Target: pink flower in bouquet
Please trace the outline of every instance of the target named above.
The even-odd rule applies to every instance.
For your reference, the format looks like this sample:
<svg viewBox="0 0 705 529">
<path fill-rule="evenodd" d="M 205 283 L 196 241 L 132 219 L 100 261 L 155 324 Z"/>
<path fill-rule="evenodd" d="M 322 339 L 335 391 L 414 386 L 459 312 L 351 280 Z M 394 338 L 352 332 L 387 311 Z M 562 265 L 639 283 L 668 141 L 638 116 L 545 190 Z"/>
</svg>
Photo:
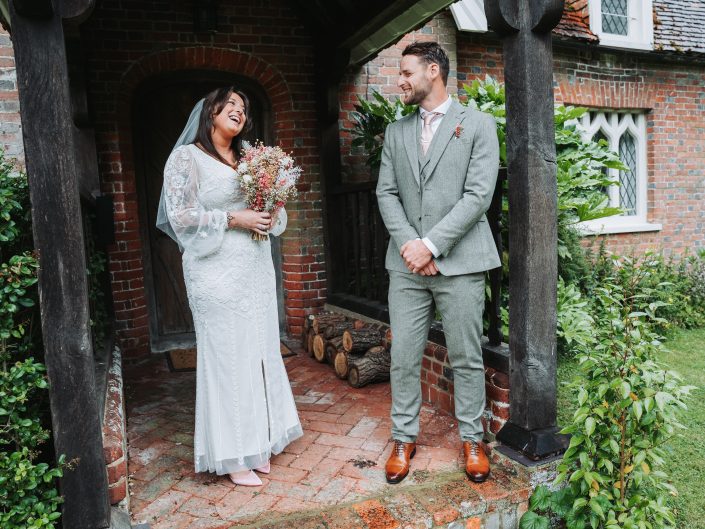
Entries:
<svg viewBox="0 0 705 529">
<path fill-rule="evenodd" d="M 296 184 L 301 174 L 301 168 L 295 165 L 293 158 L 277 146 L 266 146 L 260 143 L 244 148 L 242 157 L 236 169 L 236 176 L 243 191 L 248 208 L 258 211 L 272 212 L 284 206 L 286 202 L 297 196 Z"/>
</svg>

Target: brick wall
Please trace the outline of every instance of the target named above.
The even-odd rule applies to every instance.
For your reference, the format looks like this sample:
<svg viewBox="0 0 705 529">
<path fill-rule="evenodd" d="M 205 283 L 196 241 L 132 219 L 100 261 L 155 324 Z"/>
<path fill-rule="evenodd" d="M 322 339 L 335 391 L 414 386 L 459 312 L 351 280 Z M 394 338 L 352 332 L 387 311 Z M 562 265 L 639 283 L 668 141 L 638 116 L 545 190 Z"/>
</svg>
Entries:
<svg viewBox="0 0 705 529">
<path fill-rule="evenodd" d="M 89 76 L 88 93 L 94 112 L 102 190 L 114 197 L 117 242 L 109 253 L 118 335 L 126 356 L 144 354 L 149 348 L 148 312 L 143 280 L 144 273 L 130 121 L 134 92 L 143 81 L 162 73 L 198 69 L 213 69 L 247 76 L 259 83 L 271 101 L 274 127 L 274 141 L 293 154 L 304 170 L 299 201 L 289 207 L 289 227 L 283 239 L 283 277 L 288 331 L 293 334 L 301 333 L 304 314 L 323 304 L 326 295 L 319 167 L 319 146 L 315 112 L 312 39 L 288 4 L 282 1 L 240 0 L 219 5 L 219 32 L 213 35 L 193 33 L 192 2 L 133 2 L 125 0 L 121 6 L 98 4 L 93 14 L 80 28 Z"/>
<path fill-rule="evenodd" d="M 454 415 L 454 398 L 453 372 L 449 362 L 446 348 L 428 341 L 422 362 L 421 379 L 421 388 L 423 401 Z M 509 375 L 486 365 L 485 373 L 486 408 L 482 420 L 484 431 L 490 434 L 490 438 L 499 431 L 509 418 Z"/>
<path fill-rule="evenodd" d="M 10 37 L 8 33 L 4 28 L 0 27 L 0 148 L 4 151 L 8 158 L 16 161 L 18 169 L 24 170 L 24 152 L 19 110 L 19 99 L 17 88 L 14 54 Z"/>
</svg>

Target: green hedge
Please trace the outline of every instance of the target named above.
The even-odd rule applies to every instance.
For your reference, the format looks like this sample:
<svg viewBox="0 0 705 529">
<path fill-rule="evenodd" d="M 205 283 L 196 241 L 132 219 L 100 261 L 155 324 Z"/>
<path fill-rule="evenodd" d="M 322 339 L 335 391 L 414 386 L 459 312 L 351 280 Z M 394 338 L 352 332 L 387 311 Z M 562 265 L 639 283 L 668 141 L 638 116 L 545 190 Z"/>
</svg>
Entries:
<svg viewBox="0 0 705 529">
<path fill-rule="evenodd" d="M 0 150 L 0 528 L 12 529 L 54 528 L 60 515 L 59 508 L 61 501 L 55 482 L 62 472 L 63 460 L 55 467 L 43 460 L 53 458 L 46 444 L 50 436 L 42 421 L 47 415 L 47 380 L 44 365 L 35 359 L 35 355 L 41 356 L 42 348 L 38 308 L 37 277 L 38 262 L 32 250 L 31 219 L 26 175 L 17 172 Z"/>
</svg>

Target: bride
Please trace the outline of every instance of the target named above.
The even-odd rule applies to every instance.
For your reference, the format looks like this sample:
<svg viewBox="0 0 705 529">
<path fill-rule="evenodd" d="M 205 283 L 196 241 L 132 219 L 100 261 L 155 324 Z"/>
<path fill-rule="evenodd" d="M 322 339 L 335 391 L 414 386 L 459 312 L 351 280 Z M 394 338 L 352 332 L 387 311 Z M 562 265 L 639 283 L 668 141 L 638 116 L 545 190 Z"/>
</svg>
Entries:
<svg viewBox="0 0 705 529">
<path fill-rule="evenodd" d="M 249 102 L 245 94 L 232 87 L 224 87 L 209 93 L 193 110 L 186 126 L 166 164 L 156 225 L 177 241 L 181 249 L 185 283 L 195 328 L 197 347 L 197 380 L 194 449 L 195 471 L 227 474 L 235 484 L 253 486 L 263 484 L 253 470 L 266 474 L 270 471 L 269 458 L 303 434 L 280 351 L 275 279 L 269 240 L 259 241 L 251 239 L 251 231 L 279 236 L 286 227 L 287 216 L 283 209 L 273 215 L 247 209 L 232 169 L 237 164 L 242 146 L 241 134 L 250 127 Z"/>
</svg>

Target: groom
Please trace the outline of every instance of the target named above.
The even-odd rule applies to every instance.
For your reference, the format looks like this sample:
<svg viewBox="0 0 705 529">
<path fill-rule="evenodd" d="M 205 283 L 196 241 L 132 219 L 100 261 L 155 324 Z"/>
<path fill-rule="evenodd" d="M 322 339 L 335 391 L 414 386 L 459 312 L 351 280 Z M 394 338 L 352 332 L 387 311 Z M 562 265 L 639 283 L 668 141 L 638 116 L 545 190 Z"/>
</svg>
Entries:
<svg viewBox="0 0 705 529">
<path fill-rule="evenodd" d="M 386 257 L 386 267 L 390 274 L 389 303 L 390 322 L 394 338 L 391 351 L 392 423 L 393 449 L 386 465 L 386 478 L 389 483 L 398 483 L 408 474 L 418 432 L 421 400 L 420 377 L 422 358 L 435 307 L 441 315 L 450 362 L 454 372 L 455 410 L 464 451 L 466 472 L 471 481 L 482 482 L 489 476 L 490 464 L 484 449 L 481 418 L 485 405 L 484 370 L 480 345 L 485 294 L 484 272 L 501 265 L 485 214 L 495 187 L 499 158 L 495 121 L 491 116 L 462 106 L 449 98 L 446 88 L 449 66 L 447 54 L 436 42 L 416 42 L 403 51 L 398 82 L 405 104 L 419 104 L 419 110 L 389 125 L 385 134 L 381 165 L 376 193 L 382 217 L 391 236 Z"/>
</svg>

